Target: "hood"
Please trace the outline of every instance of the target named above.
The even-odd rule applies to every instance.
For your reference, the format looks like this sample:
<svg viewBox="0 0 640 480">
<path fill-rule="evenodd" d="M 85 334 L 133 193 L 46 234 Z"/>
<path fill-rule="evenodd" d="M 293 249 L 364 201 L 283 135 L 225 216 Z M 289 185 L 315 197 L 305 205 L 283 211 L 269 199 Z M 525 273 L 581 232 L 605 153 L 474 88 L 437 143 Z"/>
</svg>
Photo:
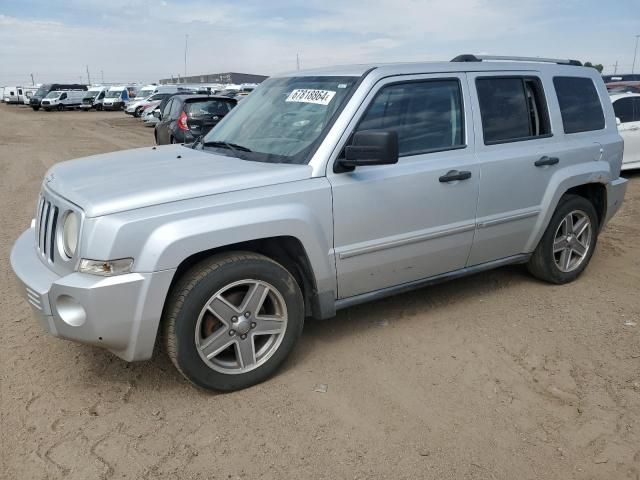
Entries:
<svg viewBox="0 0 640 480">
<path fill-rule="evenodd" d="M 304 165 L 279 164 L 248 161 L 187 148 L 180 145 L 170 145 L 155 148 L 149 147 L 98 155 L 60 163 L 49 169 L 44 186 L 82 208 L 89 218 L 170 202 L 306 179 L 311 177 L 311 167 Z"/>
</svg>

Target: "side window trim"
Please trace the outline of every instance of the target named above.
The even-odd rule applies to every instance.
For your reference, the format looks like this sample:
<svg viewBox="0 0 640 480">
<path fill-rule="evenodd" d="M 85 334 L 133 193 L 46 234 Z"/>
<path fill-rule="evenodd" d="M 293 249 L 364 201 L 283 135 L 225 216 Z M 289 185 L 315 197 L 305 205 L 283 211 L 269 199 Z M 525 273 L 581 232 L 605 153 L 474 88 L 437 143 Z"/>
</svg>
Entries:
<svg viewBox="0 0 640 480">
<path fill-rule="evenodd" d="M 440 148 L 427 149 L 415 152 L 400 154 L 398 158 L 405 158 L 420 155 L 449 151 L 464 149 L 468 147 L 466 124 L 466 118 L 465 105 L 461 78 L 457 76 L 443 77 L 404 80 L 398 80 L 382 84 L 377 90 L 369 102 L 349 136 L 338 158 L 344 158 L 344 148 L 349 145 L 352 140 L 353 135 L 357 132 L 359 126 L 370 110 L 378 96 L 384 89 L 398 85 L 447 81 L 455 81 L 458 87 L 461 114 L 458 122 L 460 123 L 462 144 Z"/>
<path fill-rule="evenodd" d="M 483 142 L 485 146 L 490 146 L 527 141 L 552 138 L 554 134 L 551 127 L 550 114 L 547 97 L 543 82 L 541 77 L 537 75 L 508 75 L 480 75 L 476 76 L 474 81 L 475 93 L 480 109 L 478 115 L 480 123 Z M 484 125 L 482 117 L 482 108 L 480 102 L 480 98 L 477 87 L 478 81 L 484 79 L 521 79 L 524 94 L 527 101 L 526 94 L 527 88 L 526 81 L 531 80 L 535 81 L 540 89 L 541 98 L 543 109 L 540 113 L 544 115 L 542 119 L 550 132 L 538 135 L 532 135 L 501 140 L 491 140 L 487 141 L 485 138 Z M 529 117 L 529 128 L 530 134 L 533 126 Z"/>
</svg>

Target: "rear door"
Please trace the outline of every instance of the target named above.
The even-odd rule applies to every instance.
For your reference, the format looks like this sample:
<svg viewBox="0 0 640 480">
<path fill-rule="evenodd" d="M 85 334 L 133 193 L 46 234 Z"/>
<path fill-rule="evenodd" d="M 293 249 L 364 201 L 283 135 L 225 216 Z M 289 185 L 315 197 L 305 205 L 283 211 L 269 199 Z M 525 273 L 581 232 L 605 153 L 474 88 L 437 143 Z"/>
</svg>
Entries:
<svg viewBox="0 0 640 480">
<path fill-rule="evenodd" d="M 624 97 L 616 100 L 613 104 L 616 117 L 619 121 L 618 129 L 624 141 L 624 148 L 623 167 L 628 164 L 640 162 L 640 96 L 636 97 Z"/>
<path fill-rule="evenodd" d="M 481 182 L 478 203 L 477 224 L 473 246 L 468 261 L 468 267 L 516 255 L 523 252 L 541 211 L 542 200 L 552 175 L 568 159 L 560 158 L 558 142 L 554 134 L 549 113 L 547 88 L 539 71 L 513 72 L 485 72 L 469 73 L 469 84 L 476 93 L 473 97 L 474 117 L 476 153 L 480 167 Z"/>
</svg>

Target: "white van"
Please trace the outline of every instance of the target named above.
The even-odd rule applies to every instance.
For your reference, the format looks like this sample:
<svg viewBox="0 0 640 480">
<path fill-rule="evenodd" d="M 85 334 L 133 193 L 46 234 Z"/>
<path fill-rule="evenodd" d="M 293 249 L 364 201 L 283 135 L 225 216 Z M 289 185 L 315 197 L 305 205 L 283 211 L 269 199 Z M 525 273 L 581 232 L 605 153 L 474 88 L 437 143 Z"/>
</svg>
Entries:
<svg viewBox="0 0 640 480">
<path fill-rule="evenodd" d="M 85 91 L 75 91 L 71 90 L 61 91 L 56 90 L 48 93 L 41 103 L 41 107 L 46 111 L 50 111 L 55 109 L 59 111 L 62 111 L 66 109 L 73 109 L 77 108 L 81 105 L 82 100 L 86 93 Z"/>
<path fill-rule="evenodd" d="M 114 86 L 110 87 L 105 96 L 103 102 L 102 106 L 104 110 L 122 110 L 126 104 L 130 99 L 129 90 L 136 87 L 130 87 L 121 85 L 119 86 Z"/>
<path fill-rule="evenodd" d="M 80 109 L 85 111 L 93 109 L 102 110 L 103 102 L 109 87 L 103 86 L 93 86 L 88 89 L 88 91 L 84 92 L 84 96 L 80 105 Z"/>
</svg>

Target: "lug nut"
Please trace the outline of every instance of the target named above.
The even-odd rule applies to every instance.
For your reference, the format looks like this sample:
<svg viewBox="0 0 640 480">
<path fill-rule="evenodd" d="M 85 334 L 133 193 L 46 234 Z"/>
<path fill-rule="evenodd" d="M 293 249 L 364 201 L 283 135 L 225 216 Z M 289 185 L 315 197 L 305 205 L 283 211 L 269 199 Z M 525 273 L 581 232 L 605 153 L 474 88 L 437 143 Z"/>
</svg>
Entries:
<svg viewBox="0 0 640 480">
<path fill-rule="evenodd" d="M 250 316 L 250 312 L 245 312 L 244 316 L 247 318 Z"/>
<path fill-rule="evenodd" d="M 254 322 L 253 323 L 252 321 L 251 326 L 252 329 L 256 327 L 257 324 Z"/>
<path fill-rule="evenodd" d="M 235 323 L 238 321 L 237 316 L 236 318 L 235 316 L 231 318 L 231 320 L 234 324 Z"/>
<path fill-rule="evenodd" d="M 245 334 L 241 335 L 241 339 L 243 339 L 243 340 L 247 338 L 247 336 L 248 335 Z"/>
<path fill-rule="evenodd" d="M 230 336 L 234 336 L 236 332 L 234 331 L 236 330 L 230 330 L 229 333 Z"/>
</svg>

